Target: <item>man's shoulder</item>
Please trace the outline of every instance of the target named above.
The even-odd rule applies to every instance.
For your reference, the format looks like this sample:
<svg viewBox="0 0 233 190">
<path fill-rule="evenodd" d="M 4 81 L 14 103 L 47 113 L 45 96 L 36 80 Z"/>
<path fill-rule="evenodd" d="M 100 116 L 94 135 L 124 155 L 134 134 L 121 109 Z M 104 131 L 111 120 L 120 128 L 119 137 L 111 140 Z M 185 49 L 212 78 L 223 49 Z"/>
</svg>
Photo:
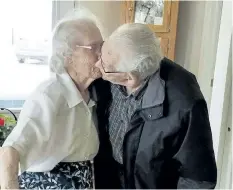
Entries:
<svg viewBox="0 0 233 190">
<path fill-rule="evenodd" d="M 190 72 L 178 64 L 174 62 L 173 61 L 166 58 L 165 58 L 161 61 L 160 70 L 160 74 L 161 78 L 168 81 L 173 80 L 182 80 L 187 79 L 190 83 L 191 81 L 196 83 L 197 84 L 196 78 L 194 74 Z"/>
<path fill-rule="evenodd" d="M 204 100 L 204 98 L 199 85 L 194 74 L 193 74 L 171 60 L 165 59 L 166 60 L 162 61 L 161 66 L 160 77 L 165 81 L 166 87 L 166 93 L 168 100 L 170 103 L 174 102 L 178 102 L 180 101 L 182 106 L 189 106 L 193 105 L 196 101 L 201 99 Z"/>
</svg>

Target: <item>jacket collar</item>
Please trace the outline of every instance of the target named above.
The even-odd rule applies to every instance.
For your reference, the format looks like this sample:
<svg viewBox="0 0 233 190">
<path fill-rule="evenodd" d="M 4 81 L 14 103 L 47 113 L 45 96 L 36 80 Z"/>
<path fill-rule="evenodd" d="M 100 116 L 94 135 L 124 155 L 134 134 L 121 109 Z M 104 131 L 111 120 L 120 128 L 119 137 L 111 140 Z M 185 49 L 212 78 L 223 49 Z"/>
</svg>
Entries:
<svg viewBox="0 0 233 190">
<path fill-rule="evenodd" d="M 153 75 L 151 77 L 148 83 L 148 84 L 147 88 L 143 97 L 142 105 L 142 109 L 144 109 L 154 107 L 163 103 L 165 96 L 165 82 L 164 80 L 160 78 L 160 70 Z"/>
<path fill-rule="evenodd" d="M 160 76 L 160 70 L 158 71 L 150 77 L 147 88 L 143 97 L 142 104 L 142 108 L 141 112 L 144 119 L 148 120 L 152 120 L 157 119 L 163 116 L 163 110 L 164 112 L 163 106 L 165 98 L 165 82 Z"/>
<path fill-rule="evenodd" d="M 75 107 L 77 105 L 81 102 L 83 101 L 83 99 L 80 92 L 79 91 L 76 87 L 74 83 L 71 78 L 67 72 L 60 74 L 56 74 L 56 77 L 60 84 L 60 86 L 62 93 L 68 104 L 69 108 Z"/>
</svg>

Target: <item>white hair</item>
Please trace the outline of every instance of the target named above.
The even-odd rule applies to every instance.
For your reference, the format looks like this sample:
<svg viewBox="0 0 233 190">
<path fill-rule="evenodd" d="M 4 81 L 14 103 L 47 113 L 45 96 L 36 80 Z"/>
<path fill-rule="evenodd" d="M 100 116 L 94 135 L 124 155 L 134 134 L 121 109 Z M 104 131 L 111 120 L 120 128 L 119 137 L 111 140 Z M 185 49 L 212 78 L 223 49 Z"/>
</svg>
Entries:
<svg viewBox="0 0 233 190">
<path fill-rule="evenodd" d="M 129 24 L 125 24 L 121 26 L 109 37 L 109 41 L 114 47 L 118 52 L 120 56 L 120 60 L 116 67 L 117 71 L 124 72 L 137 72 L 141 79 L 144 79 L 157 71 L 159 67 L 160 63 L 164 56 L 163 56 L 160 45 L 160 41 L 155 35 L 153 31 L 149 29 L 146 25 L 137 23 L 131 23 Z"/>
<path fill-rule="evenodd" d="M 50 70 L 55 73 L 62 74 L 65 70 L 65 66 L 66 58 L 72 55 L 74 49 L 78 43 L 81 43 L 84 34 L 81 31 L 83 23 L 84 24 L 89 23 L 93 24 L 98 27 L 103 37 L 103 29 L 102 24 L 98 21 L 97 17 L 88 10 L 84 8 L 79 8 L 73 10 L 66 15 L 63 19 L 58 22 L 53 30 L 52 34 L 51 45 L 49 60 L 49 62 Z"/>
</svg>

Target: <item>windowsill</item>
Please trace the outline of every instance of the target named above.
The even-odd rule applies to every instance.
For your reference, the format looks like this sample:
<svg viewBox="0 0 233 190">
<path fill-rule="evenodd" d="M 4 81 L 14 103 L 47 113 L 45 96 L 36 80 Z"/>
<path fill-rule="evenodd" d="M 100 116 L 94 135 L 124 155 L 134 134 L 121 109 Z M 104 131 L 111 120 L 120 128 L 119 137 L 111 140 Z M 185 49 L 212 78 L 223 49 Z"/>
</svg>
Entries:
<svg viewBox="0 0 233 190">
<path fill-rule="evenodd" d="M 14 113 L 16 113 L 16 114 L 21 112 L 22 108 L 6 108 L 8 109 Z M 6 110 L 0 110 L 0 114 L 11 114 Z"/>
</svg>

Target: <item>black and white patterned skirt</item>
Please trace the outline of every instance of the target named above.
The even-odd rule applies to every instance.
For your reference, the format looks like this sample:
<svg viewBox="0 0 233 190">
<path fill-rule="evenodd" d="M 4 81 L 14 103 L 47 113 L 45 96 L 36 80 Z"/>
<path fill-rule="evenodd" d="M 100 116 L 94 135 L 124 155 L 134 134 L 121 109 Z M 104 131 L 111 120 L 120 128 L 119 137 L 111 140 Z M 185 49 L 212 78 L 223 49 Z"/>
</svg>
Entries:
<svg viewBox="0 0 233 190">
<path fill-rule="evenodd" d="M 19 185 L 20 189 L 92 189 L 93 187 L 93 182 L 94 176 L 93 178 L 92 164 L 89 160 L 84 162 L 78 162 L 66 163 L 62 162 L 57 165 L 54 169 L 49 172 L 26 172 L 22 173 L 19 177 Z"/>
</svg>

